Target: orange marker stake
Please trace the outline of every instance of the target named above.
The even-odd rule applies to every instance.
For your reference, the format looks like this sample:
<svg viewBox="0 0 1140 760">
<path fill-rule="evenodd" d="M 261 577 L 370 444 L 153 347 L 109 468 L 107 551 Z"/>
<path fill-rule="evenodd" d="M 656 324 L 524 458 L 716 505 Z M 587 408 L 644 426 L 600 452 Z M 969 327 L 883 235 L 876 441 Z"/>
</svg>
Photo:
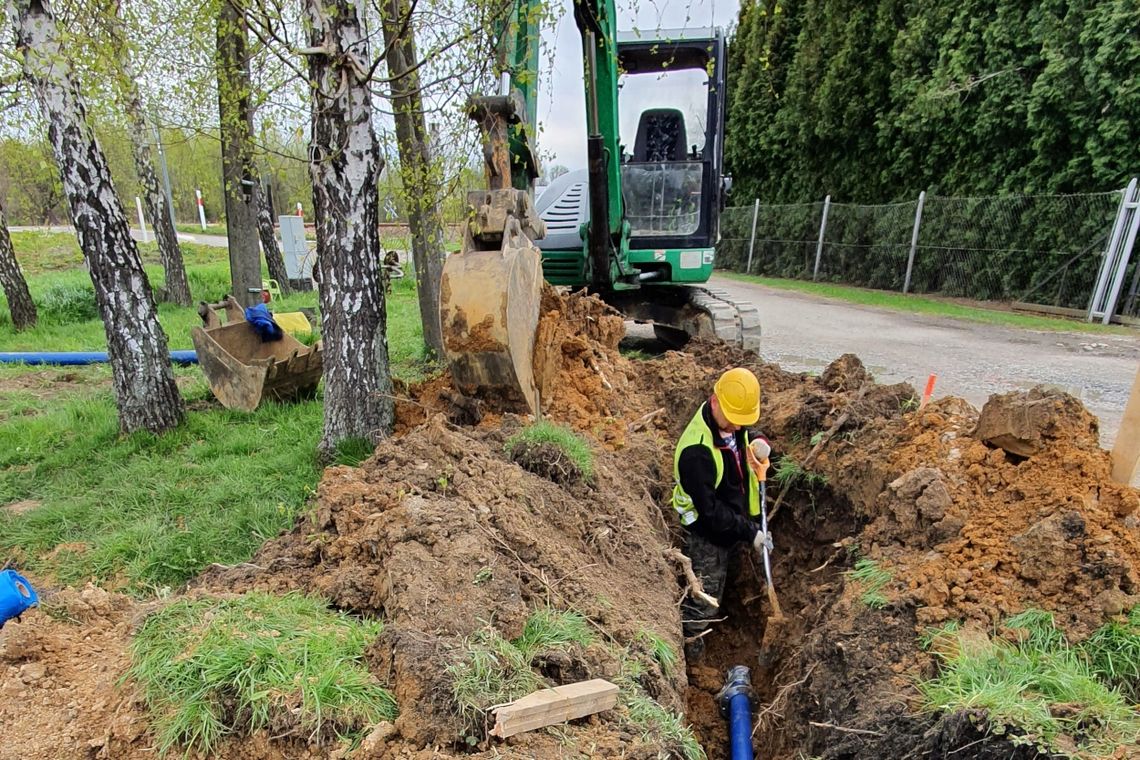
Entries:
<svg viewBox="0 0 1140 760">
<path fill-rule="evenodd" d="M 928 403 L 933 393 L 936 381 L 936 374 L 932 373 L 929 377 L 920 403 L 919 410 L 922 410 Z"/>
</svg>

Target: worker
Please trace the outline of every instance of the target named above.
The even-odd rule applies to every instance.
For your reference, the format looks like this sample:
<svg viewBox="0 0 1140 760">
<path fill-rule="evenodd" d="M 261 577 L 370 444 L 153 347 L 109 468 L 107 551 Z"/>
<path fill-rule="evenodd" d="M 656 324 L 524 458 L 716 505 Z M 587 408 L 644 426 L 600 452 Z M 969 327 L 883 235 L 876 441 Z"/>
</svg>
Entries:
<svg viewBox="0 0 1140 760">
<path fill-rule="evenodd" d="M 760 385 L 754 374 L 746 368 L 732 368 L 721 375 L 707 401 L 701 404 L 677 443 L 674 458 L 675 484 L 672 501 L 685 532 L 685 550 L 706 593 L 720 602 L 726 581 L 730 550 L 739 543 L 747 543 L 759 553 L 772 546 L 770 536 L 760 529 L 759 481 L 766 473 L 769 459 L 757 460 L 750 447 L 751 439 L 745 428 L 757 424 L 760 412 Z M 686 654 L 691 662 L 704 654 L 704 634 L 718 609 L 701 602 L 690 594 L 682 605 L 683 629 L 686 641 Z"/>
</svg>

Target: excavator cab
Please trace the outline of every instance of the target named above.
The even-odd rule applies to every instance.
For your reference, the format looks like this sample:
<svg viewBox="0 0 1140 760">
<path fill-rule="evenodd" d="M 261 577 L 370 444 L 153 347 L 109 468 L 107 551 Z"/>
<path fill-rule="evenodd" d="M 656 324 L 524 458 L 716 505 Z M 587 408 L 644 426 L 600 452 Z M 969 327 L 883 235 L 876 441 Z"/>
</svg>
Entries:
<svg viewBox="0 0 1140 760">
<path fill-rule="evenodd" d="M 639 284 L 704 283 L 711 276 L 727 180 L 723 179 L 723 149 L 726 49 L 723 35 L 718 29 L 664 30 L 651 39 L 635 33 L 618 33 L 618 121 L 621 149 L 620 179 L 624 216 L 631 229 L 625 260 Z M 547 235 L 536 243 L 542 251 L 544 277 L 554 285 L 587 285 L 580 230 L 590 219 L 588 170 L 578 170 L 561 176 L 536 201 L 537 212 L 546 225 Z M 661 309 L 651 309 L 644 299 L 652 294 L 614 289 L 616 295 L 601 294 L 629 316 L 631 308 L 655 322 L 670 323 Z"/>
</svg>

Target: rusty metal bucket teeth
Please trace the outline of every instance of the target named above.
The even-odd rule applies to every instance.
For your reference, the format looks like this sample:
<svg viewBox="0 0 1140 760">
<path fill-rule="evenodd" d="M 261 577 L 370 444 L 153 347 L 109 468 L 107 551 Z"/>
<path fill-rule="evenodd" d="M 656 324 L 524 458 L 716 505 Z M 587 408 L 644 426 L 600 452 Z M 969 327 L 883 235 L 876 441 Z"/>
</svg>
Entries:
<svg viewBox="0 0 1140 760">
<path fill-rule="evenodd" d="M 540 251 L 522 231 L 517 219 L 509 218 L 503 228 L 502 243 L 499 249 L 480 250 L 469 232 L 462 252 L 447 257 L 441 280 L 441 312 L 445 350 L 456 387 L 465 395 L 525 406 L 530 413 L 538 414 L 539 404 L 533 369 L 534 342 L 539 316 L 543 277 Z"/>
</svg>

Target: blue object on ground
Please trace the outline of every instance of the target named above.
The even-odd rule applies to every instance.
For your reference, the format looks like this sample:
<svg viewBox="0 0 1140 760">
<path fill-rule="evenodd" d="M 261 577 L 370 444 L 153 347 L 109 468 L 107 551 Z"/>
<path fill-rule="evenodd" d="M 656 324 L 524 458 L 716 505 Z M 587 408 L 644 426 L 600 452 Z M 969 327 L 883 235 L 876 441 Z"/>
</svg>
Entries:
<svg viewBox="0 0 1140 760">
<path fill-rule="evenodd" d="M 38 604 L 38 596 L 28 581 L 14 570 L 5 570 L 0 573 L 0 627 L 11 619 L 19 616 L 29 608 Z"/>
<path fill-rule="evenodd" d="M 279 341 L 283 336 L 283 330 L 277 325 L 265 304 L 258 304 L 247 308 L 244 313 L 246 321 L 249 322 L 263 342 Z"/>
<path fill-rule="evenodd" d="M 22 363 L 30 365 L 62 365 L 73 366 L 109 362 L 108 352 L 0 352 L 0 364 L 7 363 Z M 197 356 L 195 350 L 177 350 L 170 352 L 170 359 L 174 364 L 187 365 L 197 363 Z"/>
<path fill-rule="evenodd" d="M 746 666 L 735 666 L 728 671 L 725 683 L 717 696 L 722 716 L 726 717 L 729 722 L 730 756 L 731 760 L 753 760 L 751 713 L 751 694 L 750 671 Z"/>
</svg>

